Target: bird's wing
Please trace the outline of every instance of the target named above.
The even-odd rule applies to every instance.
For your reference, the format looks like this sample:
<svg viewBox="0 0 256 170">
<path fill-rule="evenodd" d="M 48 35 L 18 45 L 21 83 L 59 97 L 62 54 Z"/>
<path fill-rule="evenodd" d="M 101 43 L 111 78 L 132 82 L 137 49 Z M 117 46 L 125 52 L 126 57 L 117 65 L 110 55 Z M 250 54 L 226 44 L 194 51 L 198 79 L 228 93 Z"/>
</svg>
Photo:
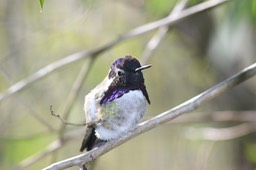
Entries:
<svg viewBox="0 0 256 170">
<path fill-rule="evenodd" d="M 95 134 L 95 128 L 91 126 L 87 126 L 86 125 L 84 138 L 81 145 L 80 150 L 82 153 L 84 150 L 85 148 L 87 152 L 88 151 L 92 149 L 97 138 Z"/>
<path fill-rule="evenodd" d="M 107 89 L 108 88 L 104 88 L 107 82 L 107 79 L 104 79 L 99 85 L 92 90 L 89 94 L 85 96 L 84 110 L 85 112 L 86 121 L 85 134 L 80 150 L 82 152 L 85 148 L 88 152 L 88 150 L 91 150 L 97 138 L 95 134 L 95 128 L 97 125 L 102 119 L 102 114 L 99 114 L 101 109 L 100 104 L 101 99 L 103 98 Z"/>
</svg>

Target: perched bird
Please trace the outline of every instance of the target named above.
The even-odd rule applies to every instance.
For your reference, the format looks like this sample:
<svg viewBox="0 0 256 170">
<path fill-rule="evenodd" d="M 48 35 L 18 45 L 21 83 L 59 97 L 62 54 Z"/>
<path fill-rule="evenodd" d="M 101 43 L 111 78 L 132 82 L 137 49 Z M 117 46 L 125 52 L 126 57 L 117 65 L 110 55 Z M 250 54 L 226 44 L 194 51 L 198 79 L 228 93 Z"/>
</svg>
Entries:
<svg viewBox="0 0 256 170">
<path fill-rule="evenodd" d="M 112 65 L 105 79 L 90 92 L 85 98 L 84 108 L 86 119 L 85 135 L 80 149 L 81 153 L 85 149 L 88 151 L 92 149 L 97 141 L 107 141 L 119 138 L 130 130 L 136 127 L 136 126 L 142 118 L 146 110 L 147 101 L 150 104 L 149 98 L 144 81 L 143 75 L 141 71 L 151 67 L 150 65 L 141 66 L 138 60 L 130 56 L 125 56 L 125 57 L 117 59 Z"/>
</svg>

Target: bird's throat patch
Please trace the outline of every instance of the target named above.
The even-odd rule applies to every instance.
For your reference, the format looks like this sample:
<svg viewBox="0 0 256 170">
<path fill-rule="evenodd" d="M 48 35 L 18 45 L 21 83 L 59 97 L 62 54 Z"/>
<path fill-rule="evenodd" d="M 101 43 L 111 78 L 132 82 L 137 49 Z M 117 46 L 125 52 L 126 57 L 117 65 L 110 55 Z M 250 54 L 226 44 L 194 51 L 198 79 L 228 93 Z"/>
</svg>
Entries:
<svg viewBox="0 0 256 170">
<path fill-rule="evenodd" d="M 101 106 L 103 104 L 105 104 L 114 100 L 121 97 L 126 93 L 129 92 L 129 89 L 123 88 L 118 88 L 120 89 L 112 90 L 107 91 L 103 98 L 102 98 L 100 102 Z"/>
</svg>

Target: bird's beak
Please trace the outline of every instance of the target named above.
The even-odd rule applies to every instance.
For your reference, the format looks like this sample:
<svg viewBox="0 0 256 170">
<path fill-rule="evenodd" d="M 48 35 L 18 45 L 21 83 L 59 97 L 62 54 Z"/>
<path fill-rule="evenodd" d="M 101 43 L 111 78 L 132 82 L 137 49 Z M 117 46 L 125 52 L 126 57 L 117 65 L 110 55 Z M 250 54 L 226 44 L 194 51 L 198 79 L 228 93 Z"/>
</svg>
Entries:
<svg viewBox="0 0 256 170">
<path fill-rule="evenodd" d="M 149 64 L 151 65 L 146 65 L 136 68 L 135 71 L 136 72 L 146 69 L 151 67 L 153 65 Z"/>
</svg>

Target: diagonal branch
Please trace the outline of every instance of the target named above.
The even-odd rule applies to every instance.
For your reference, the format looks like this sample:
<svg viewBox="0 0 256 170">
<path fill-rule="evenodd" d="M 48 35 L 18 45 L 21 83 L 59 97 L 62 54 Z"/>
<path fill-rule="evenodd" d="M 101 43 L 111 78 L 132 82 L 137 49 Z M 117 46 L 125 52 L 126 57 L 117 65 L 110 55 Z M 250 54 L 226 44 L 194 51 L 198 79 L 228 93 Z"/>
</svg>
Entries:
<svg viewBox="0 0 256 170">
<path fill-rule="evenodd" d="M 173 24 L 178 22 L 188 17 L 205 11 L 218 6 L 224 3 L 229 2 L 229 0 L 209 0 L 211 1 L 207 1 L 194 6 L 186 9 L 180 12 L 176 13 L 174 13 L 170 16 L 168 16 L 162 19 L 144 25 L 136 28 L 132 30 L 126 34 L 125 34 L 120 38 L 125 39 L 129 38 L 145 33 L 151 31 L 160 27 Z"/>
<path fill-rule="evenodd" d="M 135 129 L 119 139 L 115 141 L 110 141 L 106 143 L 100 147 L 94 149 L 88 152 L 53 164 L 43 169 L 46 170 L 56 170 L 68 168 L 74 166 L 78 166 L 82 167 L 82 165 L 89 162 L 97 158 L 107 152 L 113 149 L 131 139 L 138 135 L 146 132 L 177 117 L 182 115 L 182 114 L 190 112 L 196 109 L 200 106 L 216 97 L 220 95 L 226 91 L 236 86 L 252 77 L 256 74 L 256 62 L 240 72 L 227 79 L 213 87 L 200 94 L 181 104 L 161 114 L 139 124 Z"/>
<path fill-rule="evenodd" d="M 153 30 L 166 25 L 171 25 L 179 21 L 195 14 L 197 14 L 218 6 L 230 0 L 210 0 L 194 6 L 184 10 L 178 13 L 174 13 L 173 15 L 165 17 L 165 18 L 152 22 L 136 28 L 125 34 L 124 34 L 103 46 L 93 50 L 89 51 L 82 51 L 68 56 L 60 60 L 54 62 L 50 64 L 39 70 L 25 79 L 22 80 L 11 86 L 4 92 L 0 94 L 0 101 L 1 101 L 14 94 L 24 89 L 33 83 L 45 77 L 51 73 L 61 68 L 70 64 L 81 60 L 85 58 L 92 57 L 96 57 L 100 54 L 113 47 L 121 42 L 128 39 L 142 34 Z"/>
</svg>

